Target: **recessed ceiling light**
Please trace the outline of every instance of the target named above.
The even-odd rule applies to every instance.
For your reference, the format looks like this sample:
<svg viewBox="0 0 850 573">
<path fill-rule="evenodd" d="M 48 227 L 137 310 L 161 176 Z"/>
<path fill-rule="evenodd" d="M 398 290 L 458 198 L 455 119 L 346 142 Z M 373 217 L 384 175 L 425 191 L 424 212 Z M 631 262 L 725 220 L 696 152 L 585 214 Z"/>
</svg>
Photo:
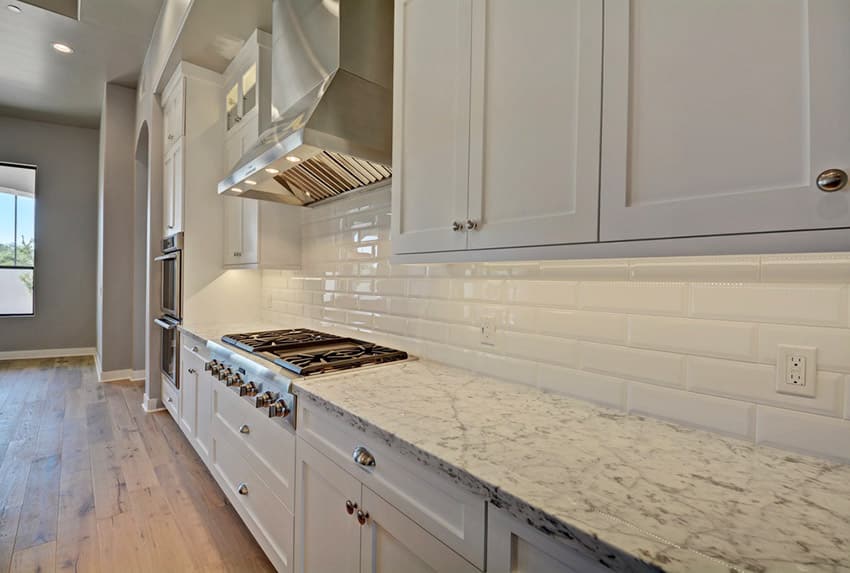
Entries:
<svg viewBox="0 0 850 573">
<path fill-rule="evenodd" d="M 274 168 L 266 168 L 265 171 L 270 174 L 274 175 L 279 173 L 280 171 Z"/>
<path fill-rule="evenodd" d="M 302 159 L 294 155 L 287 155 L 285 158 L 286 160 L 295 163 L 302 161 L 300 160 Z"/>
<path fill-rule="evenodd" d="M 243 191 L 243 190 L 237 187 L 232 187 L 230 190 L 233 192 L 238 193 L 242 193 Z"/>
<path fill-rule="evenodd" d="M 249 179 L 250 180 L 245 180 L 245 183 L 249 185 L 257 185 L 257 182 Z"/>
<path fill-rule="evenodd" d="M 75 51 L 69 46 L 65 44 L 57 42 L 54 42 L 52 45 L 53 49 L 63 54 L 71 54 Z"/>
<path fill-rule="evenodd" d="M 6 6 L 8 10 L 14 13 L 18 13 L 18 14 L 22 12 L 22 10 L 19 6 L 12 4 L 10 4 Z"/>
</svg>

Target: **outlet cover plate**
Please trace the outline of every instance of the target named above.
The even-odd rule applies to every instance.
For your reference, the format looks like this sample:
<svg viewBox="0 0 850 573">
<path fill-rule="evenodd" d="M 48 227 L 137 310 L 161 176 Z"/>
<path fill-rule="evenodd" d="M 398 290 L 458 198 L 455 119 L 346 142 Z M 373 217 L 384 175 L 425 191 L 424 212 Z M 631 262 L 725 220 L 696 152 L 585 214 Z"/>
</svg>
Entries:
<svg viewBox="0 0 850 573">
<path fill-rule="evenodd" d="M 818 351 L 815 347 L 779 345 L 777 351 L 776 376 L 776 389 L 778 393 L 812 398 L 816 397 L 817 366 L 816 361 Z"/>
</svg>

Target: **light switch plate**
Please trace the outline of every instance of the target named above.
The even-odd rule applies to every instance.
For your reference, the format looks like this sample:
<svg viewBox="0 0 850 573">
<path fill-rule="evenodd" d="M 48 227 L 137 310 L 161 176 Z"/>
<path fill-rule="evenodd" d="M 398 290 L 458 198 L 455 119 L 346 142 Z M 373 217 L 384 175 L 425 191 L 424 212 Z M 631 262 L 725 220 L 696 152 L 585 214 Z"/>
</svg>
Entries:
<svg viewBox="0 0 850 573">
<path fill-rule="evenodd" d="M 816 394 L 817 364 L 816 366 L 817 349 L 813 347 L 779 345 L 777 352 L 776 377 L 776 391 L 779 393 L 814 398 Z"/>
</svg>

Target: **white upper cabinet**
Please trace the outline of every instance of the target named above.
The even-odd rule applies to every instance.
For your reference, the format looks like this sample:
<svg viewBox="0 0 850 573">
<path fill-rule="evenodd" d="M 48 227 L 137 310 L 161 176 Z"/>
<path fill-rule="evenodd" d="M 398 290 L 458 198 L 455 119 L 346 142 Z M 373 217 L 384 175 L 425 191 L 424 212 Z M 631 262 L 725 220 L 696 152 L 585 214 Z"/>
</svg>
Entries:
<svg viewBox="0 0 850 573">
<path fill-rule="evenodd" d="M 473 17 L 469 215 L 473 227 L 468 234 L 468 249 L 573 243 L 597 240 L 597 226 L 602 57 L 602 3 L 597 0 L 535 0 L 532 7 L 518 0 L 474 0 Z"/>
<path fill-rule="evenodd" d="M 271 120 L 271 35 L 260 30 L 256 30 L 245 43 L 239 53 L 230 63 L 224 73 L 224 108 L 227 154 L 226 169 L 232 167 L 241 156 L 243 152 L 257 141 L 260 132 L 268 126 Z M 238 143 L 233 143 L 232 138 L 237 138 Z"/>
<path fill-rule="evenodd" d="M 850 194 L 846 191 L 827 193 L 817 187 L 818 174 L 829 169 L 850 170 L 850 33 L 850 4 L 845 0 L 780 0 L 767 3 L 757 0 L 605 0 L 604 96 L 602 149 L 601 234 L 602 241 L 850 227 Z"/>
<path fill-rule="evenodd" d="M 163 149 L 166 154 L 173 146 L 179 142 L 185 133 L 185 95 L 186 85 L 185 78 L 178 76 L 171 80 L 163 93 L 162 99 L 163 117 Z"/>
<path fill-rule="evenodd" d="M 395 12 L 393 174 L 392 182 L 393 196 L 393 249 L 402 253 L 457 250 L 466 248 L 466 233 L 461 230 L 467 217 L 467 205 L 469 162 L 470 74 L 472 0 L 397 0 Z"/>
</svg>

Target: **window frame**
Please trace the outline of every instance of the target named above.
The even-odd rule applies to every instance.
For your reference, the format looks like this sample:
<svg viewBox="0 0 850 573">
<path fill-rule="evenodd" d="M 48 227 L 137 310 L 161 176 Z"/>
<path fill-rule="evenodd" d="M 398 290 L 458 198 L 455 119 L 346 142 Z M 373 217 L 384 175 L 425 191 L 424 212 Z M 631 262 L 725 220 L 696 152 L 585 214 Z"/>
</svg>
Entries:
<svg viewBox="0 0 850 573">
<path fill-rule="evenodd" d="M 16 264 L 12 266 L 6 266 L 0 265 L 0 270 L 28 270 L 32 272 L 33 281 L 32 302 L 32 311 L 29 313 L 4 313 L 0 312 L 0 319 L 5 318 L 36 318 L 36 307 L 35 285 L 37 284 L 36 277 L 37 272 L 35 263 L 36 257 L 36 247 L 34 242 L 33 253 L 33 266 L 25 266 L 17 265 L 18 253 L 17 239 L 18 219 L 18 195 L 15 195 L 14 218 L 14 260 Z M 34 173 L 35 181 L 33 189 L 33 241 L 35 241 L 37 222 L 37 211 L 35 199 L 36 199 L 39 178 L 38 175 L 38 169 L 36 165 L 4 161 L 0 161 L 0 166 L 7 167 L 27 169 L 31 169 Z"/>
</svg>

